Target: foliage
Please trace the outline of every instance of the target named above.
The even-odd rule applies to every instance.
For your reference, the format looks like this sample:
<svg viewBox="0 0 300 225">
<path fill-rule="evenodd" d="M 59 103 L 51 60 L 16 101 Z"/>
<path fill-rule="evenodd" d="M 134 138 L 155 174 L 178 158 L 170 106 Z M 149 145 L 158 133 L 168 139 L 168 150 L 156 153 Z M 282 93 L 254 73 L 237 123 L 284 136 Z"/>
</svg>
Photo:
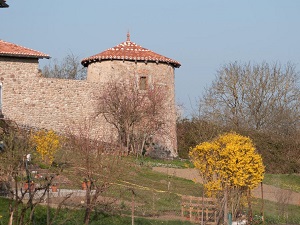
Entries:
<svg viewBox="0 0 300 225">
<path fill-rule="evenodd" d="M 293 133 L 288 136 L 283 135 L 272 132 L 241 128 L 234 128 L 219 125 L 208 120 L 204 120 L 194 114 L 194 117 L 190 119 L 182 119 L 177 121 L 178 153 L 180 157 L 187 158 L 190 145 L 191 146 L 195 146 L 200 143 L 210 140 L 225 132 L 234 131 L 244 136 L 248 136 L 252 139 L 256 146 L 258 153 L 262 155 L 264 165 L 265 165 L 267 173 L 286 173 L 291 174 L 300 172 L 300 161 L 299 157 L 300 153 L 300 140 L 299 138 L 300 132 Z"/>
<path fill-rule="evenodd" d="M 254 146 L 250 138 L 239 135 L 235 133 L 228 133 L 218 137 L 218 138 L 211 142 L 205 142 L 191 149 L 190 156 L 191 156 L 195 166 L 200 172 L 206 181 L 207 190 L 222 189 L 226 186 L 233 187 L 248 188 L 252 189 L 258 185 L 263 179 L 264 169 L 261 156 L 257 154 Z"/>
<path fill-rule="evenodd" d="M 194 116 L 194 117 L 190 119 L 185 118 L 177 121 L 177 133 L 178 151 L 179 157 L 187 159 L 188 157 L 189 159 L 189 154 L 190 146 L 195 146 L 199 143 L 201 143 L 216 137 L 225 129 L 209 121 L 204 120 L 197 118 L 199 117 Z"/>
<path fill-rule="evenodd" d="M 191 149 L 190 155 L 195 166 L 199 171 L 203 179 L 207 195 L 211 196 L 212 195 L 220 199 L 223 205 L 222 209 L 224 212 L 224 221 L 226 218 L 228 208 L 232 209 L 232 214 L 235 215 L 241 206 L 244 198 L 249 197 L 250 190 L 254 188 L 263 180 L 264 172 L 264 167 L 261 156 L 257 152 L 250 138 L 231 132 L 221 135 L 210 142 L 204 142 Z M 249 207 L 252 205 L 248 202 Z"/>
<path fill-rule="evenodd" d="M 57 152 L 61 146 L 61 139 L 59 135 L 57 134 L 52 130 L 47 131 L 43 130 L 41 130 L 36 132 L 31 135 L 31 140 L 34 145 L 36 149 L 36 151 L 41 158 L 47 165 L 51 165 L 54 159 L 54 157 Z"/>
</svg>

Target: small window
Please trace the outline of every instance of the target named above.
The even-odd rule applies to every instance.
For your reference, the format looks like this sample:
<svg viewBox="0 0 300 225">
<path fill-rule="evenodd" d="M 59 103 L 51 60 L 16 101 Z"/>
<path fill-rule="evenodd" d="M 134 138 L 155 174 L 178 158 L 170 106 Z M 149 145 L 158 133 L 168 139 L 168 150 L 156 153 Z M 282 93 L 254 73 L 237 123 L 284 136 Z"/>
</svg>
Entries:
<svg viewBox="0 0 300 225">
<path fill-rule="evenodd" d="M 139 80 L 139 89 L 142 90 L 146 90 L 147 88 L 147 77 L 145 76 L 141 76 Z"/>
</svg>

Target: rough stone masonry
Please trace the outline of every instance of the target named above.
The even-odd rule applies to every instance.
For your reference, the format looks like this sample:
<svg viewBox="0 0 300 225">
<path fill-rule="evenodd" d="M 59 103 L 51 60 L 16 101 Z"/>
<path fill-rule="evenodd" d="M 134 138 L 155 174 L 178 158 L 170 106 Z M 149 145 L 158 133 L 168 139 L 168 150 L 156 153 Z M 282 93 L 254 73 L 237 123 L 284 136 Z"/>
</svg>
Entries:
<svg viewBox="0 0 300 225">
<path fill-rule="evenodd" d="M 92 125 L 91 129 L 94 137 L 99 138 L 104 141 L 110 141 L 113 136 L 116 137 L 116 130 L 109 124 L 105 120 L 102 116 L 95 116 L 97 101 L 97 97 L 101 91 L 101 87 L 112 80 L 125 79 L 138 81 L 140 78 L 147 79 L 147 84 L 156 84 L 165 87 L 167 97 L 167 101 L 164 116 L 167 131 L 158 135 L 159 144 L 165 149 L 170 152 L 169 157 L 177 157 L 175 96 L 174 73 L 174 69 L 180 67 L 180 64 L 176 61 L 160 55 L 131 42 L 128 34 L 126 41 L 116 46 L 96 55 L 83 60 L 82 64 L 88 68 L 87 76 L 87 80 L 71 80 L 42 77 L 38 71 L 38 58 L 49 58 L 49 56 L 39 52 L 24 47 L 0 40 L 0 69 L 1 91 L 1 105 L 4 116 L 22 125 L 33 127 L 48 129 L 52 129 L 59 132 L 64 132 L 86 121 L 92 121 Z"/>
</svg>

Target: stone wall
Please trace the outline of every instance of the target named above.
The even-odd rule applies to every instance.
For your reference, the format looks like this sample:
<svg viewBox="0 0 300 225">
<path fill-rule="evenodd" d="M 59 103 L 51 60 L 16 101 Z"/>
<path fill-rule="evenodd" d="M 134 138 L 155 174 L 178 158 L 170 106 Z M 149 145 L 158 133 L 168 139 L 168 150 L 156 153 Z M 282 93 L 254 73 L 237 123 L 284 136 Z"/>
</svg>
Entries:
<svg viewBox="0 0 300 225">
<path fill-rule="evenodd" d="M 101 63 L 94 63 L 89 66 L 87 80 L 69 80 L 49 78 L 44 78 L 38 75 L 38 59 L 30 59 L 10 58 L 2 57 L 0 60 L 0 79 L 2 83 L 2 109 L 4 116 L 17 122 L 18 124 L 41 128 L 52 129 L 61 132 L 65 132 L 70 129 L 74 129 L 85 121 L 93 120 L 91 128 L 93 135 L 107 140 L 112 138 L 116 138 L 116 131 L 100 116 L 96 116 L 97 96 L 101 91 L 101 85 L 115 76 L 131 76 L 138 80 L 139 75 L 147 76 L 149 81 L 157 83 L 161 85 L 165 85 L 168 90 L 168 106 L 166 114 L 167 126 L 168 132 L 161 137 L 162 140 L 167 147 L 172 150 L 172 155 L 177 157 L 176 128 L 175 106 L 174 95 L 174 68 L 165 64 L 147 63 L 149 64 L 117 61 L 105 61 Z"/>
</svg>

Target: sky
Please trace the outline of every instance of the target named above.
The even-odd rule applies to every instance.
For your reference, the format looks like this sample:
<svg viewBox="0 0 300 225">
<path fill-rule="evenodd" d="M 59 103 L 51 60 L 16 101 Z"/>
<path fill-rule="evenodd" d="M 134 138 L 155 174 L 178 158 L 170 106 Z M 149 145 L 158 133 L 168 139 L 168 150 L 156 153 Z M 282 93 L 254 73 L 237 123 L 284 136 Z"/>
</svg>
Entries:
<svg viewBox="0 0 300 225">
<path fill-rule="evenodd" d="M 80 0 L 6 0 L 10 7 L 0 10 L 0 39 L 49 54 L 52 58 L 60 60 L 71 53 L 82 59 L 101 52 L 126 40 L 126 33 L 130 32 L 132 41 L 155 52 L 180 62 L 182 66 L 175 70 L 176 102 L 184 107 L 185 115 L 189 115 L 196 107 L 196 101 L 211 84 L 217 72 L 222 66 L 235 61 L 242 63 L 259 63 L 264 62 L 285 64 L 289 62 L 293 63 L 299 72 L 300 48 L 300 0 L 294 0 L 205 0 L 154 0 L 150 1 L 140 0 L 90 0 L 86 1 Z M 45 58 L 39 62 L 41 68 L 49 62 Z"/>
</svg>

